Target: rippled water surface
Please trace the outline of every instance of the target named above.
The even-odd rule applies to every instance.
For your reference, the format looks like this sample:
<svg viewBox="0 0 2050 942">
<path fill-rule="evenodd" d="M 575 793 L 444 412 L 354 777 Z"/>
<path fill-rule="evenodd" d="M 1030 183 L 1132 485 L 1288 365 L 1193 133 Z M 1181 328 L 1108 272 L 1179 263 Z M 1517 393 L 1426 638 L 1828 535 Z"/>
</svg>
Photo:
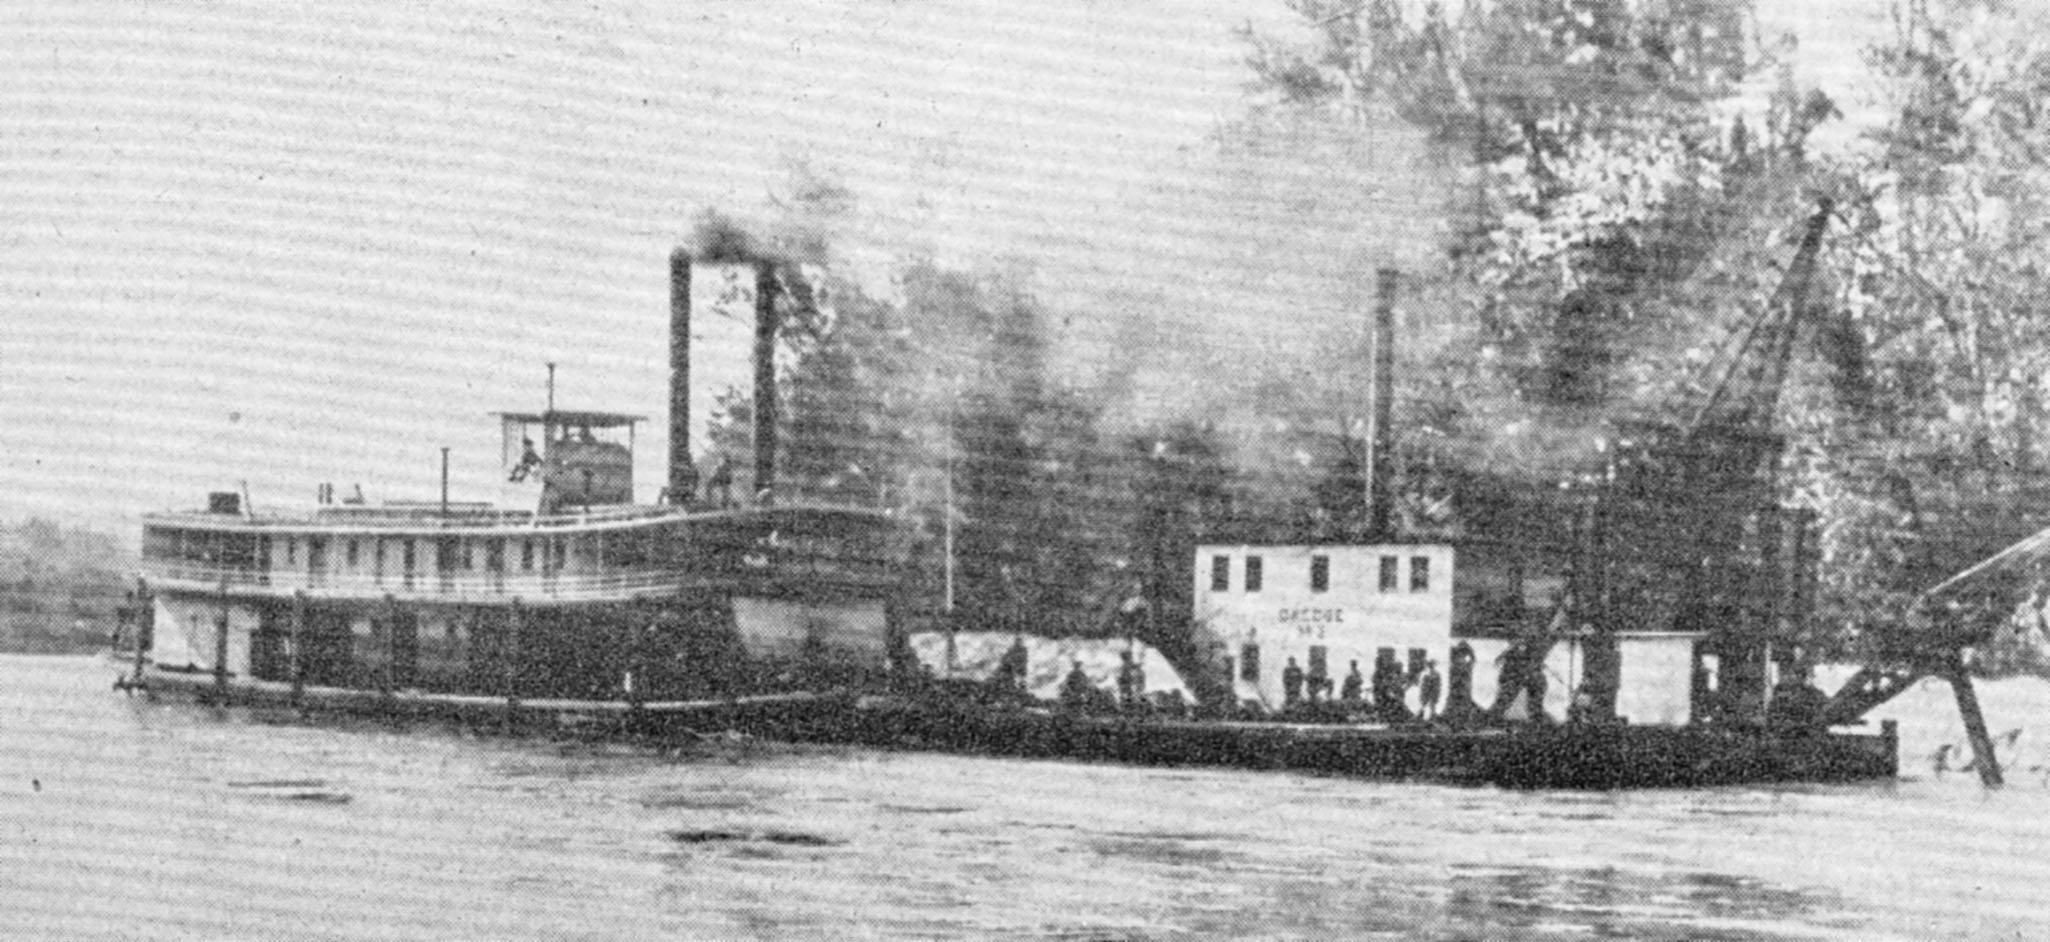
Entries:
<svg viewBox="0 0 2050 942">
<path fill-rule="evenodd" d="M 99 659 L 0 657 L 0 916 L 21 938 L 604 939 L 642 938 L 1395 939 L 2034 939 L 2050 937 L 2050 792 L 2022 742 L 2009 789 L 1988 793 L 1967 775 L 1934 775 L 1921 756 L 1950 733 L 1948 688 L 1919 689 L 1895 709 L 1923 722 L 1904 733 L 1909 778 L 1877 785 L 1601 794 L 1506 792 L 1265 773 L 1147 769 L 720 741 L 667 750 L 481 736 L 438 725 L 405 728 L 145 702 L 109 690 L 116 670 Z M 1986 691 L 1996 729 L 2050 721 L 2042 684 Z"/>
</svg>

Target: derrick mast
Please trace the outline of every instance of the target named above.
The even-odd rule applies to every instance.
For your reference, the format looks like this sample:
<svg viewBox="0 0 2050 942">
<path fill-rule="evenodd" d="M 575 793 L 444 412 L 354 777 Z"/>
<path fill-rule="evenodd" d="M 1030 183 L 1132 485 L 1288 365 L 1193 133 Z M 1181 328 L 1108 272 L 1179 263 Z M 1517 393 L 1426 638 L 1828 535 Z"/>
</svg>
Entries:
<svg viewBox="0 0 2050 942">
<path fill-rule="evenodd" d="M 1804 619 L 1813 594 L 1813 544 L 1808 516 L 1778 504 L 1778 466 L 1785 446 L 1774 420 L 1797 338 L 1808 318 L 1810 289 L 1831 208 L 1826 200 L 1810 218 L 1776 292 L 1707 374 L 1715 379 L 1703 404 L 1683 423 L 1639 423 L 1622 430 L 1582 525 L 1583 563 L 1576 574 L 1582 615 L 1596 631 L 1588 656 L 1589 692 L 1603 715 L 1612 714 L 1615 689 L 1613 645 L 1598 642 L 1621 631 L 1664 630 L 1700 633 L 1705 643 L 1697 655 L 1697 681 L 1698 715 L 1742 722 L 1761 719 L 1766 702 L 1770 659 L 1790 660 L 1791 652 L 1774 644 Z"/>
</svg>

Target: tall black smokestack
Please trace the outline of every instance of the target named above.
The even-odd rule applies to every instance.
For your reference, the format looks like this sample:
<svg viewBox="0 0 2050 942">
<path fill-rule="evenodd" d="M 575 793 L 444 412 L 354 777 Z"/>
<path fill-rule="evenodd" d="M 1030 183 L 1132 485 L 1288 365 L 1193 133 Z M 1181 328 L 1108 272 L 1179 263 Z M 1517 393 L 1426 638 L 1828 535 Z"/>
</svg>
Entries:
<svg viewBox="0 0 2050 942">
<path fill-rule="evenodd" d="M 1373 398 L 1366 473 L 1368 480 L 1368 502 L 1367 539 L 1371 542 L 1386 542 L 1394 539 L 1392 516 L 1393 439 L 1392 410 L 1394 391 L 1394 335 L 1395 303 L 1399 274 L 1395 269 L 1384 268 L 1378 271 L 1378 288 L 1372 335 Z"/>
<path fill-rule="evenodd" d="M 776 424 L 778 406 L 775 371 L 775 355 L 778 330 L 775 299 L 778 286 L 773 263 L 763 261 L 756 264 L 756 312 L 754 346 L 754 467 L 753 486 L 756 494 L 765 497 L 773 493 L 777 445 Z"/>
<path fill-rule="evenodd" d="M 679 248 L 670 255 L 671 317 L 670 324 L 670 352 L 671 374 L 669 406 L 668 500 L 675 505 L 691 500 L 697 489 L 698 473 L 692 461 L 690 447 L 690 295 L 692 259 L 688 252 Z"/>
</svg>

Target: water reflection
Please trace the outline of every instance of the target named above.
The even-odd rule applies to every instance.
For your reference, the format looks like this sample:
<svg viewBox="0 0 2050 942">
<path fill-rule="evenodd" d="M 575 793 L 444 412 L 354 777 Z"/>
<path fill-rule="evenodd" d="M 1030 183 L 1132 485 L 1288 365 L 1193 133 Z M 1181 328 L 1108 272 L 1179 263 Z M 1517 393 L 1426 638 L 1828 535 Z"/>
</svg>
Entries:
<svg viewBox="0 0 2050 942">
<path fill-rule="evenodd" d="M 1654 873 L 1606 867 L 1567 869 L 1552 867 L 1455 867 L 1448 882 L 1445 910 L 1448 921 L 1471 928 L 1483 938 L 1537 939 L 1594 936 L 1648 940 L 1769 940 L 1816 937 L 1816 928 L 1849 913 L 1845 902 L 1834 893 L 1771 886 L 1754 879 L 1714 873 Z"/>
<path fill-rule="evenodd" d="M 695 938 L 1322 939 L 1533 940 L 1598 938 L 1727 940 L 2034 937 L 2032 919 L 2050 907 L 2050 792 L 2016 790 L 1990 797 L 1955 780 L 1876 786 L 1591 795 L 1505 792 L 1212 770 L 1152 770 L 708 740 L 660 748 L 509 738 L 429 725 L 411 727 L 132 703 L 111 695 L 88 661 L 0 661 L 0 829 L 1 915 L 31 938 L 353 936 L 347 927 L 373 926 L 383 938 Z"/>
</svg>

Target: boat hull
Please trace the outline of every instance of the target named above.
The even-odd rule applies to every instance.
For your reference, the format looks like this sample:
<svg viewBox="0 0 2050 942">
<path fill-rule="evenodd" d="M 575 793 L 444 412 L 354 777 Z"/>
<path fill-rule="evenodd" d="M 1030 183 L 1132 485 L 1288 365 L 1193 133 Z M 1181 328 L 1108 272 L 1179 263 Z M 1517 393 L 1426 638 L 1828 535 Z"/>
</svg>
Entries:
<svg viewBox="0 0 2050 942">
<path fill-rule="evenodd" d="M 1485 784 L 1516 788 L 1629 789 L 1888 779 L 1897 775 L 1897 740 L 1890 726 L 1878 734 L 1829 732 L 1787 737 L 1753 729 L 1702 727 L 1569 726 L 1459 729 L 1440 726 L 1391 727 L 1189 720 L 1076 714 L 1038 709 L 937 701 L 924 697 L 831 695 L 791 692 L 719 699 L 642 701 L 510 698 L 285 684 L 152 669 L 131 685 L 156 693 L 222 704 L 337 712 L 397 719 L 425 719 L 666 739 L 732 731 L 783 740 L 1037 759 L 1318 773 L 1370 779 Z"/>
</svg>

